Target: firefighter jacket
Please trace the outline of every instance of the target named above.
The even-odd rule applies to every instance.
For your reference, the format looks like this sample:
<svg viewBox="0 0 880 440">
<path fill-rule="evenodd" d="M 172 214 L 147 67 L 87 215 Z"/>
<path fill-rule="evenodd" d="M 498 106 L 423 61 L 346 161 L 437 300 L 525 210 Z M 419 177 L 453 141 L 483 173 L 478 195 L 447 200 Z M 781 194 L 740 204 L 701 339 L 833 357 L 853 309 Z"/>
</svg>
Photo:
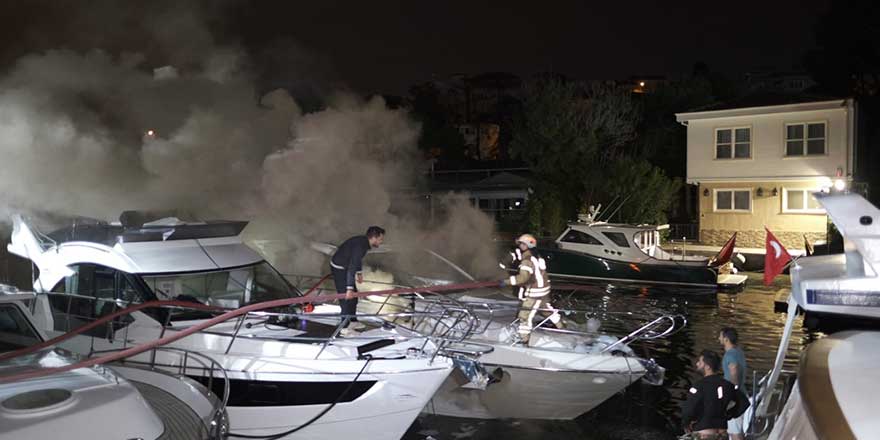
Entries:
<svg viewBox="0 0 880 440">
<path fill-rule="evenodd" d="M 510 276 L 505 282 L 508 286 L 520 286 L 519 295 L 521 299 L 527 297 L 542 297 L 547 295 L 550 291 L 550 282 L 547 272 L 547 268 L 545 260 L 539 256 L 535 250 L 529 249 L 520 253 L 522 257 L 519 266 L 519 270 L 518 274 Z M 519 249 L 517 249 L 517 255 L 519 255 Z"/>
</svg>

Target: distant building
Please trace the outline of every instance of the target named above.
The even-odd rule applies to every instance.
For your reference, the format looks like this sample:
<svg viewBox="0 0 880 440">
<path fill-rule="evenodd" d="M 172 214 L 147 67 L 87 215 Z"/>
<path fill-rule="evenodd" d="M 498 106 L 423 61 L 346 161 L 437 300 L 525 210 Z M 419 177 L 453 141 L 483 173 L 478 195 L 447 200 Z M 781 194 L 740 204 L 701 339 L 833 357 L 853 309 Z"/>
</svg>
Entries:
<svg viewBox="0 0 880 440">
<path fill-rule="evenodd" d="M 738 232 L 738 246 L 764 248 L 765 225 L 790 249 L 804 249 L 804 235 L 811 240 L 826 240 L 827 219 L 825 213 L 810 194 L 816 191 L 851 185 L 856 167 L 856 107 L 853 100 L 783 95 L 752 95 L 740 101 L 675 115 L 678 121 L 687 126 L 687 183 L 697 185 L 700 242 L 719 246 L 734 232 Z"/>
<path fill-rule="evenodd" d="M 501 143 L 501 128 L 503 123 L 511 118 L 511 113 L 516 107 L 521 91 L 522 80 L 516 75 L 500 72 L 491 72 L 475 75 L 456 74 L 446 78 L 432 80 L 414 87 L 419 90 L 430 90 L 435 94 L 438 108 L 442 112 L 445 122 L 458 129 L 465 141 L 470 159 L 485 161 L 505 158 L 504 147 Z"/>
<path fill-rule="evenodd" d="M 494 72 L 475 75 L 456 74 L 446 78 L 432 80 L 427 84 L 438 91 L 439 103 L 449 117 L 450 121 L 458 125 L 485 122 L 498 123 L 504 111 L 505 100 L 519 96 L 522 80 L 516 75 L 500 72 Z"/>
<path fill-rule="evenodd" d="M 663 76 L 657 76 L 648 75 L 644 76 L 634 76 L 627 80 L 627 84 L 632 92 L 637 94 L 652 93 L 658 88 L 666 84 L 669 81 Z"/>
<path fill-rule="evenodd" d="M 398 207 L 416 207 L 421 214 L 420 219 L 426 227 L 433 225 L 444 216 L 442 199 L 451 193 L 467 198 L 473 206 L 493 218 L 501 231 L 507 231 L 512 224 L 518 227 L 523 223 L 532 184 L 529 171 L 525 168 L 501 168 L 497 169 L 477 169 L 432 171 L 428 174 L 427 187 L 401 189 L 392 195 L 391 211 L 397 213 Z"/>
<path fill-rule="evenodd" d="M 816 85 L 816 83 L 809 74 L 802 72 L 787 72 L 767 71 L 765 72 L 751 72 L 746 74 L 746 82 L 750 90 L 754 91 L 777 92 L 793 94 L 794 93 L 800 93 Z"/>
<path fill-rule="evenodd" d="M 494 160 L 500 158 L 500 125 L 491 123 L 474 123 L 470 124 L 459 124 L 458 129 L 464 140 L 464 143 L 470 153 L 471 159 L 480 160 Z"/>
</svg>

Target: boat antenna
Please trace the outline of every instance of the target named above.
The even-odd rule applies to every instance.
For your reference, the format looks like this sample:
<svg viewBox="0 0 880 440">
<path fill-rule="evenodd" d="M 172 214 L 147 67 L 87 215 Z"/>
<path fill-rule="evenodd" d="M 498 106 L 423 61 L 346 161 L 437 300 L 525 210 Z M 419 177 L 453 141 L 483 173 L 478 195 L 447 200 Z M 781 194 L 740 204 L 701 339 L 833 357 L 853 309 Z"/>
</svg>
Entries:
<svg viewBox="0 0 880 440">
<path fill-rule="evenodd" d="M 597 211 L 593 217 L 594 222 L 595 221 L 600 221 L 599 218 L 604 212 L 605 211 L 601 211 L 602 204 L 599 204 L 597 210 Z M 610 209 L 619 198 L 618 194 L 608 205 L 608 209 Z"/>
<path fill-rule="evenodd" d="M 615 210 L 609 215 L 607 217 L 605 221 L 610 221 L 610 220 L 624 205 L 634 193 L 630 193 L 629 195 L 620 202 Z"/>
<path fill-rule="evenodd" d="M 595 214 L 592 217 L 592 221 L 596 222 L 603 221 L 599 219 L 600 215 L 604 213 L 605 212 L 601 210 L 602 205 L 600 204 L 599 204 Z M 608 205 L 608 209 L 612 208 L 613 207 L 615 202 L 619 200 L 619 196 L 615 196 L 615 197 Z"/>
</svg>

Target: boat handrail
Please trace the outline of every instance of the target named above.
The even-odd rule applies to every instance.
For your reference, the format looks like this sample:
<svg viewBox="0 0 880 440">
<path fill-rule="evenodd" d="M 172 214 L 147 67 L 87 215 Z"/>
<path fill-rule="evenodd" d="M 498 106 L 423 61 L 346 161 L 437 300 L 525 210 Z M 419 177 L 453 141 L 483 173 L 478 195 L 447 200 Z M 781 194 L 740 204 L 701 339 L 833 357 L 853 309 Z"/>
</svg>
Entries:
<svg viewBox="0 0 880 440">
<path fill-rule="evenodd" d="M 492 304 L 485 302 L 455 300 L 446 296 L 425 298 L 423 302 L 450 301 L 455 301 L 463 307 L 472 308 L 475 314 L 484 311 L 493 315 L 501 312 L 516 313 L 525 310 L 517 300 L 511 298 L 509 304 Z M 656 339 L 672 335 L 682 329 L 687 323 L 687 318 L 680 314 L 672 314 L 668 315 L 662 315 L 643 327 L 642 333 L 647 333 L 664 321 L 670 321 L 670 326 L 660 334 L 649 337 L 640 337 L 636 339 Z M 536 310 L 540 312 L 558 312 L 564 314 L 571 314 L 582 313 L 590 316 L 597 315 L 603 318 L 625 316 L 633 316 L 632 312 L 620 312 L 602 311 L 597 313 L 596 310 L 542 307 Z M 543 331 L 590 336 L 596 335 L 590 332 L 583 332 L 567 329 L 557 329 L 546 327 L 541 327 Z M 636 330 L 628 336 L 640 331 Z M 542 324 L 547 320 L 546 319 L 540 323 Z M 492 320 L 488 319 L 487 324 Z"/>
<path fill-rule="evenodd" d="M 768 429 L 772 428 L 772 421 L 777 415 L 780 408 L 776 408 L 777 411 L 770 410 L 769 405 L 772 401 L 773 395 L 778 393 L 782 396 L 786 396 L 790 393 L 790 389 L 793 381 L 786 380 L 781 383 L 777 382 L 773 383 L 773 388 L 770 387 L 774 370 L 770 369 L 759 379 L 757 379 L 757 371 L 753 372 L 753 381 L 752 392 L 750 396 L 751 403 L 753 407 L 750 425 L 750 432 L 755 435 L 761 434 Z M 784 377 L 792 378 L 797 376 L 797 372 L 792 370 L 783 368 L 779 370 L 778 375 Z M 757 420 L 763 420 L 764 426 L 760 432 L 755 433 L 751 427 Z M 782 405 L 786 401 L 783 399 L 776 403 Z"/>
<path fill-rule="evenodd" d="M 193 369 L 199 369 L 206 373 L 207 383 L 205 387 L 209 400 L 212 395 L 217 398 L 212 401 L 212 410 L 209 425 L 204 427 L 210 440 L 221 440 L 226 438 L 225 426 L 226 408 L 230 391 L 230 381 L 226 369 L 218 362 L 211 357 L 195 351 L 174 347 L 163 346 L 150 349 L 152 353 L 149 362 L 134 361 L 129 359 L 120 359 L 114 363 L 124 366 L 130 366 L 134 368 L 145 368 L 151 371 L 159 372 L 167 374 L 169 365 L 158 365 L 155 360 L 155 352 L 176 353 L 182 357 L 177 367 L 177 375 L 181 377 L 188 376 L 187 372 Z M 222 389 L 222 395 L 216 395 L 213 385 L 215 372 L 220 375 L 223 382 Z M 125 348 L 92 351 L 92 355 L 100 355 L 124 350 Z M 195 363 L 199 366 L 189 366 L 190 361 Z"/>
<path fill-rule="evenodd" d="M 447 345 L 464 341 L 478 324 L 480 320 L 465 307 L 447 307 L 433 311 L 420 311 L 390 312 L 370 314 L 356 314 L 357 319 L 368 321 L 375 320 L 405 329 L 409 334 L 405 339 L 418 339 L 423 341 L 420 353 L 433 359 Z M 355 316 L 336 313 L 326 313 L 284 312 L 260 310 L 248 312 L 237 317 L 232 331 L 201 330 L 200 333 L 231 337 L 225 349 L 226 355 L 230 352 L 233 345 L 239 337 L 244 324 L 250 320 L 263 319 L 265 323 L 272 319 L 277 319 L 281 323 L 294 320 L 318 322 L 322 324 L 338 322 L 330 336 L 284 336 L 284 341 L 323 343 L 315 358 L 316 360 L 335 341 L 340 337 L 342 329 L 346 327 Z M 48 292 L 44 294 L 68 297 L 67 330 L 70 331 L 70 316 L 94 322 L 105 318 L 99 318 L 70 314 L 72 299 L 80 299 L 93 302 L 109 302 L 120 306 L 133 305 L 130 301 L 100 298 L 76 294 Z M 97 352 L 95 348 L 95 338 L 113 340 L 117 331 L 122 331 L 122 350 L 129 347 L 129 325 L 125 325 L 119 330 L 113 328 L 121 317 L 117 316 L 107 321 L 107 332 L 102 336 L 90 335 L 91 340 L 89 356 Z M 157 309 L 179 310 L 195 310 L 213 314 L 219 314 L 230 310 L 197 303 L 180 302 L 177 304 L 156 306 Z M 401 322 L 401 317 L 412 320 L 432 318 L 436 320 L 436 325 L 428 332 Z M 172 314 L 167 312 L 158 337 L 162 339 L 168 329 L 185 330 L 188 326 L 174 327 L 171 320 Z M 376 336 L 354 336 L 346 335 L 345 339 L 376 340 Z M 249 336 L 248 340 L 277 340 L 277 337 Z M 434 350 L 426 350 L 428 344 L 432 342 L 438 347 Z M 155 350 L 151 356 L 151 361 L 155 361 Z M 447 324 L 450 318 L 454 321 L 452 325 Z"/>
<path fill-rule="evenodd" d="M 68 339 L 120 317 L 145 308 L 173 305 L 190 307 L 222 313 L 174 334 L 106 355 L 85 359 L 79 363 L 30 371 L 25 371 L 10 375 L 0 376 L 0 383 L 46 376 L 72 370 L 78 368 L 84 368 L 141 354 L 155 347 L 169 344 L 219 324 L 252 312 L 294 306 L 318 302 L 346 299 L 349 295 L 339 294 L 320 298 L 296 297 L 272 300 L 252 304 L 231 310 L 225 310 L 198 303 L 189 303 L 181 301 L 150 301 L 113 312 L 50 340 L 24 348 L 0 354 L 0 359 L 8 359 L 27 354 Z M 435 292 L 474 289 L 491 286 L 493 282 L 475 282 L 449 286 L 440 286 L 431 288 Z M 391 289 L 381 293 L 387 295 L 410 293 L 412 289 Z M 367 296 L 362 293 L 354 293 L 355 297 Z M 432 360 L 438 355 L 436 349 L 431 358 Z M 427 354 L 422 350 L 421 355 Z M 380 294 L 373 291 L 373 295 Z M 462 321 L 460 316 L 457 321 Z M 441 345 L 445 343 L 441 340 Z"/>
<path fill-rule="evenodd" d="M 687 319 L 684 315 L 678 314 L 673 315 L 663 315 L 644 325 L 625 336 L 602 350 L 603 353 L 611 351 L 615 347 L 621 345 L 628 345 L 637 340 L 653 340 L 662 338 L 673 335 L 682 329 L 687 325 Z M 663 331 L 657 332 L 655 328 L 661 328 L 668 320 L 668 326 Z M 677 325 L 679 320 L 681 320 L 681 326 Z"/>
<path fill-rule="evenodd" d="M 429 292 L 420 303 L 428 305 L 426 310 L 433 310 L 436 306 L 442 309 L 453 307 L 462 310 L 469 310 L 477 321 L 483 312 L 490 316 L 484 323 L 462 331 L 470 336 L 483 333 L 488 330 L 494 316 L 501 311 L 506 311 L 515 315 L 515 321 L 519 312 L 532 309 L 523 308 L 518 301 L 511 299 L 510 304 L 492 304 L 488 302 L 468 301 L 441 295 L 436 295 Z M 660 316 L 636 329 L 603 349 L 603 353 L 608 352 L 621 345 L 628 345 L 638 340 L 652 340 L 671 336 L 687 326 L 687 318 L 680 314 L 668 314 Z M 562 329 L 540 326 L 550 319 L 549 317 L 535 327 L 544 332 L 589 337 L 595 337 L 597 333 L 568 329 Z M 562 309 L 547 307 L 541 307 L 536 311 L 551 313 L 589 313 L 594 311 L 582 309 Z"/>
</svg>

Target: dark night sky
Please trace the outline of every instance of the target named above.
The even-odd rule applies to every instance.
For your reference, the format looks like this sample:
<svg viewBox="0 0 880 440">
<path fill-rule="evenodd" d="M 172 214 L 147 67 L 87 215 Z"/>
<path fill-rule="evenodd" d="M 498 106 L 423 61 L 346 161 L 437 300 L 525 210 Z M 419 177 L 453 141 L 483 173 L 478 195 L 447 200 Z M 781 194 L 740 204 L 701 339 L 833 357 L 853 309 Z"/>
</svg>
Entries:
<svg viewBox="0 0 880 440">
<path fill-rule="evenodd" d="M 674 75 L 689 72 L 696 61 L 705 61 L 713 71 L 734 74 L 765 67 L 789 70 L 798 64 L 804 51 L 813 46 L 813 27 L 821 13 L 827 9 L 830 0 L 801 0 L 717 2 L 682 0 L 665 2 L 493 1 L 266 1 L 209 3 L 216 10 L 211 22 L 220 41 L 243 41 L 247 47 L 257 51 L 280 37 L 296 41 L 320 67 L 316 75 L 332 75 L 361 92 L 403 93 L 410 84 L 438 75 L 503 71 L 526 75 L 551 69 L 573 77 L 590 79 L 625 78 L 634 75 Z M 101 39 L 102 29 L 79 30 L 68 22 L 72 10 L 100 14 L 93 2 L 60 1 L 34 6 L 32 1 L 10 0 L 0 7 L 3 19 L 0 35 L 0 60 L 4 65 L 30 50 L 70 44 L 65 35 L 73 30 L 90 34 L 89 44 L 121 45 L 120 40 L 111 36 Z M 144 9 L 148 2 L 121 3 Z"/>
<path fill-rule="evenodd" d="M 615 1 L 592 2 L 578 1 L 537 2 L 495 1 L 476 2 L 454 1 L 425 2 L 411 1 L 375 2 L 325 1 L 298 5 L 288 14 L 274 14 L 270 2 L 251 5 L 247 23 L 263 23 L 265 27 L 247 33 L 255 41 L 286 31 L 307 46 L 330 57 L 337 72 L 356 88 L 395 91 L 414 81 L 457 72 L 510 71 L 524 75 L 550 69 L 581 78 L 622 78 L 642 74 L 672 74 L 689 71 L 696 60 L 704 60 L 712 69 L 724 72 L 741 72 L 765 66 L 788 69 L 800 60 L 802 52 L 813 45 L 813 24 L 827 7 L 828 1 L 746 1 L 717 3 L 702 1 L 639 2 Z"/>
</svg>

